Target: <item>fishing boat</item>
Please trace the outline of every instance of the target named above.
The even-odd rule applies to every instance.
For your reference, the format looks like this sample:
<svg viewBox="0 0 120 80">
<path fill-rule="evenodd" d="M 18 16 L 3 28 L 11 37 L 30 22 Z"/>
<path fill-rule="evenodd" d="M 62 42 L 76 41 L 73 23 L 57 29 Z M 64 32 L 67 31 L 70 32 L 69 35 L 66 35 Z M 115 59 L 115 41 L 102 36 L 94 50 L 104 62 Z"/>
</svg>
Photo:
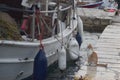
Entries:
<svg viewBox="0 0 120 80">
<path fill-rule="evenodd" d="M 80 1 L 82 2 L 78 1 L 77 4 L 77 6 L 83 8 L 96 8 L 102 5 L 103 3 L 103 1 L 102 0 L 99 0 L 95 1 Z"/>
<path fill-rule="evenodd" d="M 33 74 L 34 75 L 36 76 L 37 72 L 35 72 L 36 70 L 42 74 L 38 76 L 42 76 L 45 72 L 47 67 L 54 63 L 56 61 L 58 61 L 60 69 L 63 70 L 66 68 L 66 51 L 68 51 L 71 55 L 72 59 L 75 59 L 79 57 L 79 48 L 78 48 L 83 39 L 80 35 L 83 35 L 83 25 L 81 19 L 76 14 L 75 4 L 67 4 L 67 2 L 63 0 L 59 0 L 59 2 L 55 1 L 53 2 L 42 0 L 33 0 L 33 2 L 30 1 L 32 0 L 22 0 L 23 1 L 21 3 L 23 7 L 24 8 L 17 8 L 13 6 L 0 6 L 2 8 L 0 8 L 2 16 L 0 16 L 0 24 L 4 27 L 0 27 L 0 34 L 1 32 L 0 36 L 0 80 L 20 80 L 25 78 Z M 14 36 L 14 38 L 7 37 L 9 33 L 5 33 L 4 28 L 5 28 L 9 31 L 10 27 L 15 26 L 13 21 L 18 21 L 15 23 L 20 23 L 16 25 L 19 26 L 19 34 L 14 32 L 18 29 L 14 28 L 12 29 L 16 29 L 11 31 L 10 35 L 14 35 L 12 37 Z M 22 18 L 17 18 L 14 20 L 10 17 L 16 15 L 16 13 L 9 14 L 12 16 L 7 15 L 13 11 L 24 14 Z M 68 44 L 72 42 L 75 42 L 75 44 Z M 6 28 L 7 25 L 11 26 L 8 28 Z M 40 80 L 44 80 L 45 79 L 40 78 L 39 79 Z M 6 25 L 1 24 L 6 22 Z M 75 50 L 71 48 L 75 47 L 76 47 Z M 5 15 L 7 18 L 6 20 L 4 17 Z M 17 0 L 13 0 L 13 2 L 16 1 L 18 1 Z M 38 79 L 34 78 L 34 80 L 38 80 Z M 69 51 L 72 49 L 74 51 Z M 80 43 L 76 43 L 76 42 L 76 41 Z M 19 38 L 15 38 L 18 37 L 19 35 Z M 42 3 L 46 2 L 45 3 L 45 4 Z M 2 0 L 5 1 L 7 0 Z"/>
</svg>

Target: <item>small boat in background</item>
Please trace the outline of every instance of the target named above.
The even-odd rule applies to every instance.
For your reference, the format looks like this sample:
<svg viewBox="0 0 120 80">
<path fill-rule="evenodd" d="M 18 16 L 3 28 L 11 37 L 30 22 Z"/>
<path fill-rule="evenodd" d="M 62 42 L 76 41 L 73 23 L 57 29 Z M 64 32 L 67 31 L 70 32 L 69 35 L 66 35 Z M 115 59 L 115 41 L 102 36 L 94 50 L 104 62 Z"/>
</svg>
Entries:
<svg viewBox="0 0 120 80">
<path fill-rule="evenodd" d="M 103 2 L 102 0 L 97 0 L 99 1 L 79 1 L 77 2 L 77 6 L 83 8 L 95 8 L 100 6 L 104 3 Z"/>
</svg>

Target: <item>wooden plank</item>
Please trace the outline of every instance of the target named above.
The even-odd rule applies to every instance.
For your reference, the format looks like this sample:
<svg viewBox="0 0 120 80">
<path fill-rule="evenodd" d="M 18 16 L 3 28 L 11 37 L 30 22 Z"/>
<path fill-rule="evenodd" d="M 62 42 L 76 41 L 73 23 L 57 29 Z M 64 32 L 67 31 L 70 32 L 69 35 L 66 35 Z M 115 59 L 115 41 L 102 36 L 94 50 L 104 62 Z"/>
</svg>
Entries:
<svg viewBox="0 0 120 80">
<path fill-rule="evenodd" d="M 103 35 L 99 38 L 111 39 L 120 39 L 120 37 L 118 36 L 113 36 L 107 35 Z"/>
<path fill-rule="evenodd" d="M 119 37 L 120 35 L 120 34 L 116 33 L 117 34 L 113 33 L 105 33 L 103 34 L 99 37 L 104 37 L 105 35 L 107 39 L 109 35 L 111 38 L 117 37 Z M 113 37 L 111 37 L 111 36 L 112 36 Z"/>
<path fill-rule="evenodd" d="M 110 30 L 116 31 L 114 30 L 119 31 L 120 27 L 118 26 L 113 26 L 111 27 L 107 27 L 104 29 L 104 33 L 106 31 L 112 31 Z"/>
<path fill-rule="evenodd" d="M 107 67 L 114 68 L 120 68 L 120 64 L 117 64 L 113 63 L 115 64 L 108 64 Z"/>
<path fill-rule="evenodd" d="M 108 63 L 99 61 L 98 64 L 104 64 L 111 65 L 109 64 L 114 65 L 120 65 L 120 64 L 116 63 Z"/>
<path fill-rule="evenodd" d="M 115 29 L 111 30 L 113 29 L 109 29 L 104 32 L 106 33 L 115 33 L 118 34 L 116 33 L 120 34 L 119 30 L 117 29 Z M 115 30 L 115 31 L 114 32 L 114 30 Z"/>
<path fill-rule="evenodd" d="M 99 38 L 99 41 L 98 39 L 97 44 L 100 43 L 107 43 L 105 42 L 113 43 L 117 43 L 115 44 L 119 43 L 119 41 L 120 39 L 116 39 L 104 38 Z"/>
<path fill-rule="evenodd" d="M 118 69 L 119 72 L 120 70 L 120 64 L 112 63 L 100 62 L 97 63 L 100 64 L 107 64 L 107 69 L 111 69 L 109 70 L 114 69 Z"/>
<path fill-rule="evenodd" d="M 102 43 L 110 43 L 119 44 L 120 43 L 120 39 L 113 39 L 115 40 L 108 38 L 100 38 L 97 42 L 97 44 Z"/>
<path fill-rule="evenodd" d="M 97 44 L 96 43 L 96 47 L 100 45 L 114 46 L 119 47 L 120 45 L 120 43 L 117 44 L 113 43 L 108 43 L 104 42 L 106 43 L 102 42 Z"/>
<path fill-rule="evenodd" d="M 115 59 L 120 60 L 120 56 L 112 55 L 101 54 L 97 54 L 98 56 L 98 58 L 103 59 Z"/>
<path fill-rule="evenodd" d="M 109 52 L 110 51 L 114 53 L 115 52 L 119 53 L 120 51 L 119 47 L 117 50 L 117 48 L 105 47 L 100 47 L 99 45 L 99 48 L 95 48 L 95 51 L 100 51 L 104 52 L 102 51 Z"/>
<path fill-rule="evenodd" d="M 119 55 L 118 51 L 106 51 L 96 50 L 94 51 L 98 54 L 104 55 L 108 55 L 119 56 Z"/>
<path fill-rule="evenodd" d="M 106 33 L 113 34 L 117 34 L 115 35 L 120 34 L 120 32 L 116 30 L 116 31 L 111 30 L 108 30 L 104 32 Z M 103 33 L 102 35 L 104 35 Z"/>
<path fill-rule="evenodd" d="M 111 38 L 118 37 L 120 38 L 120 34 L 117 33 L 114 33 L 114 34 L 113 33 L 105 33 L 103 35 L 101 35 L 101 37 L 108 36 L 106 38 L 110 36 Z M 111 36 L 112 36 L 112 37 Z"/>
<path fill-rule="evenodd" d="M 110 70 L 119 75 L 120 75 L 120 69 L 118 68 L 107 68 Z M 118 79 L 114 79 L 116 80 L 120 80 L 120 78 Z"/>
<path fill-rule="evenodd" d="M 109 25 L 104 29 L 113 28 L 111 29 L 116 28 L 114 29 L 119 28 L 120 28 L 120 26 L 114 25 Z"/>
<path fill-rule="evenodd" d="M 113 26 L 109 27 L 106 27 L 104 30 L 104 32 L 113 30 L 114 32 L 115 30 L 119 31 L 120 27 L 118 26 Z"/>
<path fill-rule="evenodd" d="M 119 48 L 120 47 L 120 43 L 116 44 L 112 43 L 108 44 L 110 43 L 100 43 L 95 45 L 97 46 L 95 47 L 102 47 L 100 46 L 106 47 Z"/>
<path fill-rule="evenodd" d="M 108 31 L 110 32 L 107 31 L 102 34 L 103 35 L 120 35 L 119 31 L 118 33 L 112 33 L 115 32 L 117 32 L 112 30 L 113 32 Z"/>
<path fill-rule="evenodd" d="M 106 44 L 107 45 L 97 44 L 96 47 L 100 47 L 107 48 L 113 49 L 111 48 L 120 49 L 120 46 L 118 45 Z"/>
<path fill-rule="evenodd" d="M 104 30 L 102 34 L 106 33 L 105 32 L 109 33 L 112 32 L 116 32 L 114 33 L 118 32 L 119 34 L 120 30 L 119 32 L 120 27 L 118 26 L 107 26 Z"/>
<path fill-rule="evenodd" d="M 116 59 L 100 59 L 99 57 L 98 62 L 100 62 L 111 63 L 120 64 L 120 60 Z"/>
</svg>

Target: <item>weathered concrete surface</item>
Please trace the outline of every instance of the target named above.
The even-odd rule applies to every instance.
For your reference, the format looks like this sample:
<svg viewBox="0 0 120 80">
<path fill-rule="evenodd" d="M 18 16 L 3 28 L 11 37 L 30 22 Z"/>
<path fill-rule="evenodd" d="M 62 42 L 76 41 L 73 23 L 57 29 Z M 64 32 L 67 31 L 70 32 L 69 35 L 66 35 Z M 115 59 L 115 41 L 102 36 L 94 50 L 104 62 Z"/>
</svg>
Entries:
<svg viewBox="0 0 120 80">
<path fill-rule="evenodd" d="M 116 22 L 114 22 L 110 24 L 113 25 L 120 26 L 120 23 Z"/>
<path fill-rule="evenodd" d="M 114 16 L 111 21 L 113 23 L 120 23 L 120 16 Z"/>
<path fill-rule="evenodd" d="M 102 32 L 107 25 L 110 24 L 112 19 L 113 19 L 115 12 L 107 12 L 103 10 L 90 8 L 89 9 L 87 8 L 77 8 L 77 13 L 81 18 L 83 22 L 84 26 L 84 30 L 86 31 L 95 32 Z"/>
</svg>

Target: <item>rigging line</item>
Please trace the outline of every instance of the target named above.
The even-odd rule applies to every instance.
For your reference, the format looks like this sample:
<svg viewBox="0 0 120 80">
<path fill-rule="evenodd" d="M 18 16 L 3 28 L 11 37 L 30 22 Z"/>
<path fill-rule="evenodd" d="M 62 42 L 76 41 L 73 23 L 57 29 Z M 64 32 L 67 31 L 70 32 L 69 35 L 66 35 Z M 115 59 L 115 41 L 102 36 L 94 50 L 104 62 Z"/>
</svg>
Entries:
<svg viewBox="0 0 120 80">
<path fill-rule="evenodd" d="M 55 36 L 55 37 L 59 42 L 60 44 L 64 46 L 67 50 L 69 50 L 75 54 L 76 55 L 80 57 L 80 55 L 76 53 L 72 50 L 67 47 Z"/>
<path fill-rule="evenodd" d="M 41 23 L 40 19 L 40 15 L 41 15 L 39 11 L 40 10 L 36 10 L 36 19 L 38 28 L 39 36 L 40 43 L 40 47 L 43 48 L 42 41 L 43 37 L 41 36 L 44 35 L 44 27 L 43 20 Z M 41 34 L 40 31 L 40 24 L 41 26 Z"/>
<path fill-rule="evenodd" d="M 45 27 L 49 30 L 47 31 L 52 32 L 52 29 L 49 28 L 42 16 L 40 14 L 40 19 L 42 20 L 45 25 Z M 62 44 L 59 39 L 55 36 L 54 37 Z"/>
<path fill-rule="evenodd" d="M 42 20 L 45 25 L 45 27 L 49 30 L 47 31 L 52 32 L 52 29 L 49 28 L 42 16 L 40 14 L 40 19 Z M 55 35 L 54 38 L 56 38 L 61 45 L 62 43 Z"/>
<path fill-rule="evenodd" d="M 62 30 L 63 32 L 62 23 L 60 22 L 61 27 L 61 31 L 62 41 L 62 46 L 63 44 L 63 34 Z"/>
<path fill-rule="evenodd" d="M 40 13 L 39 15 L 38 11 L 36 11 L 36 22 L 38 29 L 38 33 L 40 36 L 40 22 L 39 17 Z"/>
<path fill-rule="evenodd" d="M 48 32 L 52 32 L 52 31 L 48 26 L 42 16 L 41 14 L 40 16 L 41 21 L 42 20 L 45 25 L 45 27 L 50 31 Z M 61 45 L 63 45 L 66 49 L 70 49 L 68 48 L 63 44 L 64 43 L 60 41 L 57 37 L 58 36 L 54 36 L 54 38 L 56 38 Z M 81 56 L 79 55 L 73 51 L 71 49 L 70 51 L 72 52 L 76 55 Z M 63 35 L 62 38 L 63 40 Z M 72 20 L 72 22 L 73 22 L 73 21 Z M 73 24 L 73 26 L 74 26 L 74 25 Z"/>
<path fill-rule="evenodd" d="M 49 30 L 47 31 L 52 32 L 52 28 L 51 30 L 44 19 L 43 18 L 41 14 L 40 17 L 40 18 L 45 25 L 45 27 Z"/>
<path fill-rule="evenodd" d="M 73 21 L 75 16 L 75 11 L 73 10 L 73 20 L 72 20 L 72 27 L 74 27 L 74 22 Z M 74 53 L 74 54 L 78 56 L 81 56 L 73 51 L 73 50 L 69 50 Z M 65 45 L 63 45 L 63 42 L 62 43 L 63 46 L 68 50 L 70 49 L 66 47 Z M 61 33 L 62 34 L 62 38 L 63 38 L 63 33 Z M 75 9 L 75 8 L 74 8 Z M 61 26 L 62 27 L 62 26 Z M 62 29 L 62 28 L 61 28 Z M 63 40 L 62 40 L 63 41 Z"/>
<path fill-rule="evenodd" d="M 37 26 L 38 28 L 38 32 L 40 36 L 40 22 L 39 24 L 40 20 L 38 19 Z M 36 17 L 38 18 L 40 17 Z"/>
</svg>

